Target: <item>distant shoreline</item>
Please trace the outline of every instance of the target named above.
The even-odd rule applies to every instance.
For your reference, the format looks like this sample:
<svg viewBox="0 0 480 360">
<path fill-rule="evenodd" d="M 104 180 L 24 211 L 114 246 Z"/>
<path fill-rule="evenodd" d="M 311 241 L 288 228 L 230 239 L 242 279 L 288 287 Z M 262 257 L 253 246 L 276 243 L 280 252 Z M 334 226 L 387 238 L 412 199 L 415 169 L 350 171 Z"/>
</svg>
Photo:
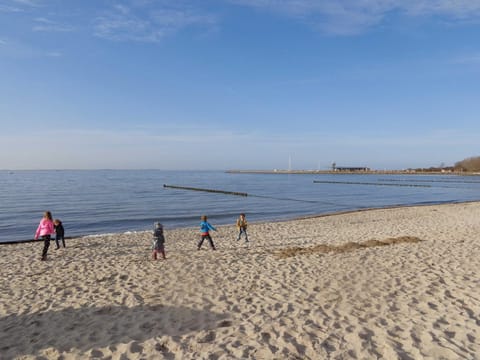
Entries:
<svg viewBox="0 0 480 360">
<path fill-rule="evenodd" d="M 339 170 L 335 171 L 331 170 L 289 170 L 276 169 L 272 170 L 226 170 L 225 173 L 238 174 L 328 174 L 341 175 L 345 174 L 368 175 L 374 174 L 401 175 L 450 175 L 465 176 L 480 175 L 478 172 L 461 172 L 447 171 L 443 172 L 439 171 L 427 171 L 405 170 L 365 170 L 353 171 Z"/>
</svg>

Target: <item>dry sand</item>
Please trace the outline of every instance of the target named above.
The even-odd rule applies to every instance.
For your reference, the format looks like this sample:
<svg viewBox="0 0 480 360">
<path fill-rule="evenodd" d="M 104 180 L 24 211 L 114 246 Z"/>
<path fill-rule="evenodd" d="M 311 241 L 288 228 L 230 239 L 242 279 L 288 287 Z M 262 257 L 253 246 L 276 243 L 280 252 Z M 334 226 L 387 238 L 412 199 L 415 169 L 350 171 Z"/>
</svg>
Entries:
<svg viewBox="0 0 480 360">
<path fill-rule="evenodd" d="M 234 226 L 221 226 L 212 234 L 218 250 L 213 252 L 205 242 L 201 251 L 196 251 L 197 228 L 166 231 L 167 261 L 151 261 L 150 256 L 150 233 L 118 234 L 67 240 L 67 249 L 55 250 L 53 241 L 47 262 L 39 261 L 42 242 L 0 246 L 1 283 L 0 288 L 0 359 L 7 359 L 131 359 L 455 359 L 480 359 L 480 202 L 446 205 L 374 210 L 292 221 L 250 224 L 251 248 L 236 240 L 237 233 Z"/>
</svg>

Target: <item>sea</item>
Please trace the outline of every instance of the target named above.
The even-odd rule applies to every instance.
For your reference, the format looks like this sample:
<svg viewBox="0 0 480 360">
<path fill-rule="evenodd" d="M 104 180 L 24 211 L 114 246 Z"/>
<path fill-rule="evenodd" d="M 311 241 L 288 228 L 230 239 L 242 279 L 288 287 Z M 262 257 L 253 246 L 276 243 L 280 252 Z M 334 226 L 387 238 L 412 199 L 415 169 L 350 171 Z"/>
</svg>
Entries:
<svg viewBox="0 0 480 360">
<path fill-rule="evenodd" d="M 81 170 L 15 171 L 1 170 L 0 175 L 0 243 L 31 240 L 44 211 L 48 210 L 63 223 L 67 237 L 71 237 L 152 230 L 154 222 L 161 221 L 167 229 L 199 226 L 200 215 L 206 215 L 213 225 L 233 224 L 240 213 L 245 213 L 250 223 L 291 219 L 309 216 L 373 208 L 480 201 L 480 176 L 436 175 L 332 174 L 254 174 L 217 171 L 110 170 Z M 221 192 L 196 191 L 190 188 L 217 190 Z M 189 188 L 170 188 L 163 185 Z"/>
</svg>

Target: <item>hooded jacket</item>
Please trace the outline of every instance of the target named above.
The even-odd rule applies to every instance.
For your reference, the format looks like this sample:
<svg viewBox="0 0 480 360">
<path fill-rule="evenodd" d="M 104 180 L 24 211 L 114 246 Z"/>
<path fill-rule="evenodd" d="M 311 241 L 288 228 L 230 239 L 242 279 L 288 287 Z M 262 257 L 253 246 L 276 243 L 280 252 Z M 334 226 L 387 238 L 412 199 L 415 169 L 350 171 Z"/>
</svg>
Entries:
<svg viewBox="0 0 480 360">
<path fill-rule="evenodd" d="M 41 236 L 50 235 L 54 233 L 55 232 L 54 228 L 54 224 L 53 221 L 45 218 L 43 218 L 40 222 L 35 234 L 35 240 L 36 240 Z"/>
<path fill-rule="evenodd" d="M 209 231 L 212 230 L 216 231 L 216 228 L 214 227 L 206 221 L 202 221 L 200 224 L 200 231 L 202 235 L 208 235 Z"/>
</svg>

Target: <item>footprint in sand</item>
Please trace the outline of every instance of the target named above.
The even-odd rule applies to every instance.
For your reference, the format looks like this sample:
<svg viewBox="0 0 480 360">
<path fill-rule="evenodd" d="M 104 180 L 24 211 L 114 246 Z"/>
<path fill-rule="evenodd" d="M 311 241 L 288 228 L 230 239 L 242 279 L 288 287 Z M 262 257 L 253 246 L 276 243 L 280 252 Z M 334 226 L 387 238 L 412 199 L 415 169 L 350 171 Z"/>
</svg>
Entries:
<svg viewBox="0 0 480 360">
<path fill-rule="evenodd" d="M 142 353 L 143 351 L 143 346 L 142 346 L 137 342 L 133 342 L 130 346 L 130 351 L 133 353 Z"/>
<path fill-rule="evenodd" d="M 219 322 L 218 325 L 219 328 L 224 327 L 228 327 L 232 325 L 232 321 L 226 320 Z"/>
<path fill-rule="evenodd" d="M 216 337 L 216 336 L 215 332 L 211 331 L 204 336 L 204 337 L 197 342 L 202 343 L 210 343 L 214 341 Z"/>
<path fill-rule="evenodd" d="M 104 355 L 102 351 L 96 350 L 92 350 L 90 354 L 91 358 L 104 358 Z"/>
</svg>

